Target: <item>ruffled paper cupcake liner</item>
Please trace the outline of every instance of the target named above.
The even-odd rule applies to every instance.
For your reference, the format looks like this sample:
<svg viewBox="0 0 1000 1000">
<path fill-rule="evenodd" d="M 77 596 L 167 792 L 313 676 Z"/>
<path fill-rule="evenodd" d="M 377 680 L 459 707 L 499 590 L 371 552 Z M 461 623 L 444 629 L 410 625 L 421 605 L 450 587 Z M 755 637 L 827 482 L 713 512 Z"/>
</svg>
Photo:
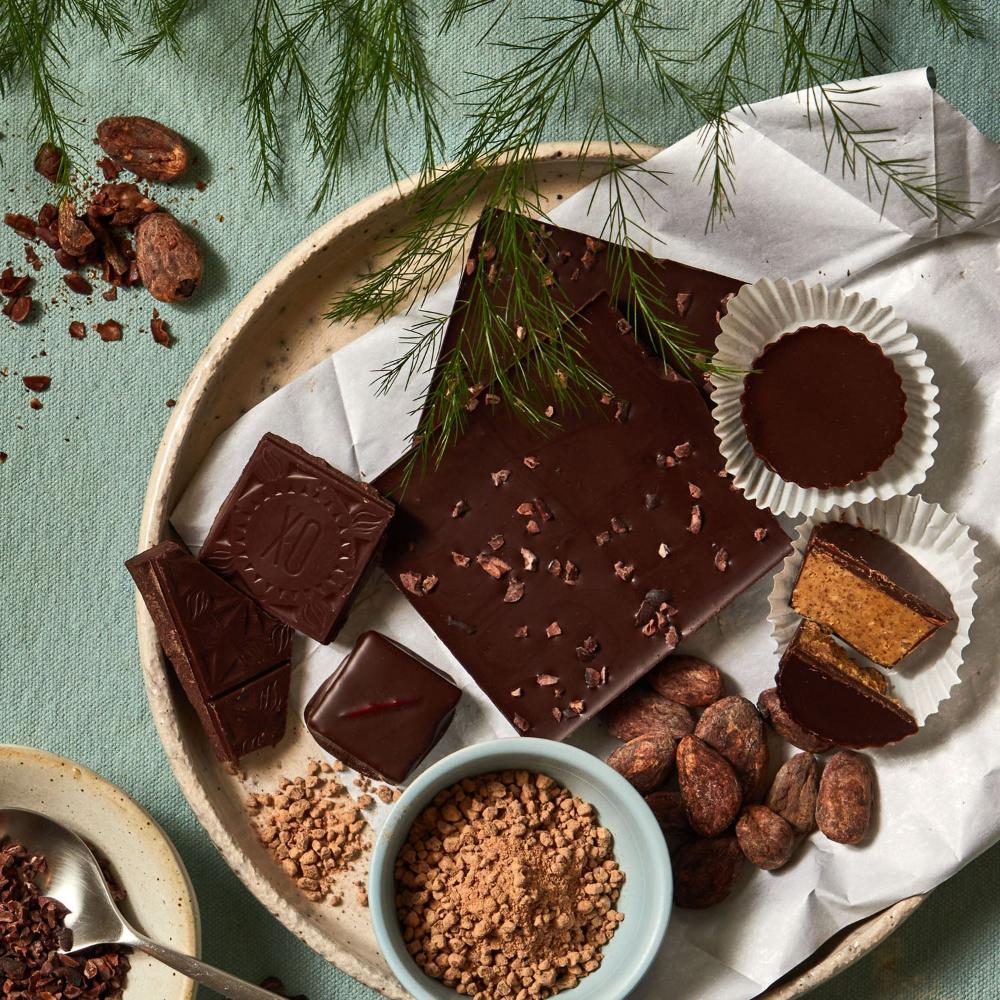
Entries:
<svg viewBox="0 0 1000 1000">
<path fill-rule="evenodd" d="M 802 619 L 791 607 L 791 596 L 814 525 L 838 520 L 870 529 L 903 548 L 942 584 L 949 594 L 955 619 L 891 670 L 884 671 L 891 683 L 893 696 L 898 698 L 922 726 L 961 680 L 959 675 L 973 620 L 978 561 L 975 542 L 968 529 L 956 516 L 915 496 L 902 496 L 819 513 L 798 525 L 792 551 L 773 580 L 769 618 L 775 643 L 781 653 L 791 640 Z"/>
<path fill-rule="evenodd" d="M 896 449 L 878 470 L 847 486 L 824 489 L 803 486 L 787 481 L 767 466 L 751 447 L 740 413 L 744 378 L 719 379 L 712 393 L 716 432 L 725 464 L 736 485 L 759 507 L 792 517 L 907 494 L 927 477 L 936 445 L 938 403 L 933 374 L 915 336 L 889 307 L 855 293 L 781 279 L 775 282 L 765 278 L 743 287 L 728 305 L 727 313 L 721 319 L 714 360 L 720 367 L 748 371 L 767 345 L 803 326 L 843 326 L 862 334 L 880 347 L 899 373 L 906 398 L 906 420 Z"/>
</svg>

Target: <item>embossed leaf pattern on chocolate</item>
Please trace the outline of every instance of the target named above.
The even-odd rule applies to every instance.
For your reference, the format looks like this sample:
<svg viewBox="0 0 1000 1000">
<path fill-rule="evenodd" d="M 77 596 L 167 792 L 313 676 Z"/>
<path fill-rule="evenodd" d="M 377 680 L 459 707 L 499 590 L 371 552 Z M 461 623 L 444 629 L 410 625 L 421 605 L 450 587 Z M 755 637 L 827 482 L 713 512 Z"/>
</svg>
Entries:
<svg viewBox="0 0 1000 1000">
<path fill-rule="evenodd" d="M 201 555 L 202 561 L 214 570 L 223 574 L 227 574 L 233 571 L 233 557 L 232 548 L 228 539 L 220 537 L 213 548 Z"/>
</svg>

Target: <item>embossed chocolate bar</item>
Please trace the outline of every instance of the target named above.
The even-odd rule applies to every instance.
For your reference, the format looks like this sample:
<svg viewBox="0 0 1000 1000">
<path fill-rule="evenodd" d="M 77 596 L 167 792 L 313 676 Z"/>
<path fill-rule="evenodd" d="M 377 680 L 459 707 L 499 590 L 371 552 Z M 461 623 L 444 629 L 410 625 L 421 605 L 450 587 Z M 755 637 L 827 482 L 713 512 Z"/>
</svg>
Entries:
<svg viewBox="0 0 1000 1000">
<path fill-rule="evenodd" d="M 277 435 L 265 434 L 219 511 L 202 548 L 200 559 L 255 599 L 269 613 L 321 643 L 332 640 L 365 573 L 379 549 L 394 508 L 372 488 L 349 477 Z"/>
</svg>

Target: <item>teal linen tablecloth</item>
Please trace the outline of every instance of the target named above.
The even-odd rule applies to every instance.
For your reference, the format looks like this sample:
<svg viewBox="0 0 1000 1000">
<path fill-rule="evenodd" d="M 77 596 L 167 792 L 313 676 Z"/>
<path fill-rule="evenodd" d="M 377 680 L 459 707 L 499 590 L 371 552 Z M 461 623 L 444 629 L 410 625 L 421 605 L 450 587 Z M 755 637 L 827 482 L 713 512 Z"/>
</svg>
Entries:
<svg viewBox="0 0 1000 1000">
<path fill-rule="evenodd" d="M 154 344 L 147 330 L 152 301 L 144 294 L 123 295 L 117 303 L 84 307 L 76 296 L 58 291 L 59 271 L 50 260 L 39 274 L 39 296 L 45 305 L 35 322 L 17 328 L 0 316 L 0 449 L 10 457 L 0 468 L 0 742 L 31 744 L 77 759 L 123 787 L 160 821 L 185 859 L 200 901 L 206 959 L 254 981 L 276 974 L 291 991 L 315 1000 L 372 998 L 376 995 L 312 953 L 261 908 L 216 853 L 175 784 L 147 708 L 133 624 L 133 589 L 122 564 L 134 551 L 147 476 L 169 412 L 165 400 L 178 395 L 199 355 L 223 319 L 260 276 L 323 219 L 308 213 L 315 176 L 298 141 L 290 141 L 283 185 L 275 200 L 262 203 L 255 191 L 238 96 L 241 78 L 235 20 L 251 5 L 204 3 L 185 33 L 187 57 L 180 65 L 164 52 L 143 66 L 126 66 L 102 43 L 79 31 L 67 49 L 68 76 L 79 89 L 79 113 L 87 135 L 98 120 L 114 113 L 149 114 L 179 129 L 196 145 L 200 157 L 187 182 L 166 198 L 167 207 L 198 230 L 208 251 L 205 284 L 191 304 L 160 309 L 178 338 L 169 352 Z M 939 889 L 910 922 L 872 955 L 814 994 L 817 1000 L 979 1000 L 1000 995 L 1000 849 L 993 849 Z M 882 7 L 896 67 L 934 65 L 941 92 L 987 134 L 999 141 L 1000 4 L 984 3 L 983 39 L 965 44 L 941 38 L 916 2 Z M 24 92 L 9 94 L 0 110 L 3 211 L 30 211 L 46 198 L 46 183 L 31 170 L 30 101 Z M 468 85 L 467 72 L 505 58 L 476 42 L 487 21 L 482 18 L 430 43 L 438 79 L 454 92 Z M 691 128 L 681 111 L 658 108 L 652 94 L 637 93 L 631 102 L 638 129 L 659 146 L 674 142 Z M 381 157 L 352 163 L 325 213 L 337 213 L 388 182 Z M 691 23 L 694 38 L 720 23 L 728 3 L 687 3 L 662 4 L 664 16 Z M 78 316 L 91 322 L 114 316 L 126 327 L 123 342 L 106 345 L 92 331 L 84 342 L 70 339 L 67 323 Z M 32 410 L 19 374 L 50 374 L 53 383 L 41 410 Z M 418 165 L 417 132 L 401 124 L 395 146 L 406 167 Z M 5 226 L 0 232 L 0 259 L 24 265 L 22 242 Z M 461 109 L 446 110 L 445 137 L 453 150 L 461 131 Z M 776 87 L 777 66 L 763 58 L 753 69 L 758 79 Z M 581 120 L 549 138 L 573 139 L 583 130 Z M 193 186 L 198 177 L 209 183 L 202 193 Z"/>
</svg>

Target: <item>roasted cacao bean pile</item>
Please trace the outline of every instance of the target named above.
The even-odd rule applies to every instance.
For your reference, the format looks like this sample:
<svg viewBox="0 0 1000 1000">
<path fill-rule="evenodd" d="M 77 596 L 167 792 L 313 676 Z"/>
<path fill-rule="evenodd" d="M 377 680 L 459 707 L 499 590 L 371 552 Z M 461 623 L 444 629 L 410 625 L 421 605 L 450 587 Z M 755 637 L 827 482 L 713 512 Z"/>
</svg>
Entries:
<svg viewBox="0 0 1000 1000">
<path fill-rule="evenodd" d="M 64 907 L 41 892 L 38 884 L 44 884 L 46 865 L 44 857 L 31 854 L 19 844 L 10 843 L 0 849 L 0 997 L 24 1000 L 68 1000 L 72 998 L 118 998 L 124 992 L 129 965 L 127 950 L 114 946 L 95 947 L 72 955 L 58 953 L 62 940 L 71 933 L 63 928 Z"/>
<path fill-rule="evenodd" d="M 605 711 L 609 735 L 624 741 L 607 760 L 644 795 L 673 849 L 675 903 L 685 908 L 705 908 L 723 902 L 733 890 L 747 862 L 768 872 L 788 863 L 799 843 L 816 828 L 834 842 L 856 845 L 868 836 L 876 791 L 874 770 L 869 758 L 850 750 L 836 750 L 823 765 L 819 754 L 836 749 L 800 728 L 782 709 L 774 688 L 762 693 L 756 706 L 744 697 L 725 694 L 722 676 L 718 668 L 696 657 L 678 655 L 670 657 Z M 786 761 L 772 777 L 767 722 L 775 734 L 802 751 Z"/>
</svg>

